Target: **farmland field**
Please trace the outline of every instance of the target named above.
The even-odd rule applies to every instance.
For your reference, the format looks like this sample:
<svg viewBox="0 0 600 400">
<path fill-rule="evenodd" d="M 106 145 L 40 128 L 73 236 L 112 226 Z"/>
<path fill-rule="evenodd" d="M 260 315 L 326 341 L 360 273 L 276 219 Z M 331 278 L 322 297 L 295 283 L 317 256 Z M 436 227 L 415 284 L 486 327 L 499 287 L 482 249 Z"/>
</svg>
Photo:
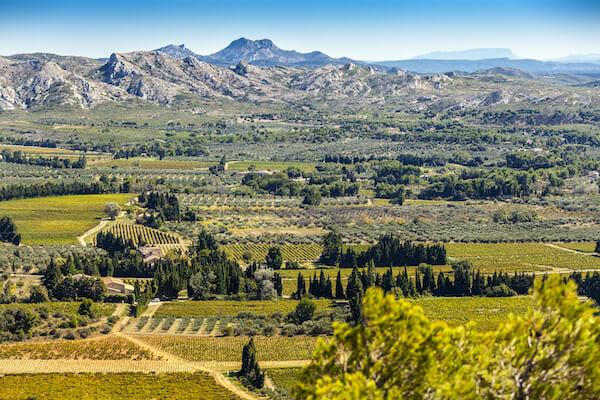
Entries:
<svg viewBox="0 0 600 400">
<path fill-rule="evenodd" d="M 298 301 L 294 300 L 262 301 L 259 300 L 239 302 L 241 301 L 218 300 L 202 301 L 169 302 L 161 305 L 154 315 L 156 317 L 171 317 L 215 316 L 236 315 L 242 311 L 249 311 L 255 314 L 264 314 L 269 315 L 276 312 L 280 312 L 287 313 L 295 309 Z M 317 310 L 327 309 L 331 304 L 331 300 L 316 300 Z"/>
<path fill-rule="evenodd" d="M 196 337 L 168 335 L 157 336 L 143 335 L 135 338 L 188 361 L 239 361 L 243 346 L 248 343 L 249 338 L 244 336 L 234 337 Z M 259 361 L 281 361 L 310 359 L 318 338 L 310 336 L 296 336 L 292 337 L 254 337 Z"/>
<path fill-rule="evenodd" d="M 60 196 L 15 200 L 0 202 L 0 214 L 12 217 L 22 238 L 23 244 L 64 244 L 77 243 L 77 236 L 83 233 L 98 224 L 99 220 L 105 216 L 103 212 L 105 203 L 114 201 L 122 206 L 133 196 L 130 194 L 104 194 L 100 195 L 84 195 Z"/>
<path fill-rule="evenodd" d="M 557 243 L 558 246 L 573 250 L 584 252 L 594 252 L 596 244 L 595 242 L 567 242 L 563 243 Z"/>
<path fill-rule="evenodd" d="M 17 343 L 8 343 L 0 344 L 0 359 L 20 359 L 43 360 L 70 359 L 75 360 L 152 360 L 157 358 L 152 353 L 147 350 L 140 348 L 127 339 L 116 337 L 104 337 L 99 339 L 91 340 L 39 342 Z"/>
<path fill-rule="evenodd" d="M 472 261 L 475 267 L 487 272 L 499 271 L 532 270 L 558 268 L 577 270 L 582 269 L 595 269 L 600 268 L 600 258 L 581 254 L 577 254 L 545 245 L 541 243 L 497 243 L 493 244 L 481 243 L 451 243 L 446 245 L 448 256 L 458 259 L 467 259 Z"/>
<path fill-rule="evenodd" d="M 150 399 L 177 400 L 217 399 L 231 400 L 238 399 L 237 396 L 217 384 L 209 374 L 197 372 L 192 373 L 145 374 L 133 373 L 107 374 L 61 374 L 39 375 L 9 375 L 0 377 L 0 399 L 9 400 L 32 398 L 47 400 L 146 400 Z"/>
<path fill-rule="evenodd" d="M 298 381 L 298 376 L 302 370 L 299 368 L 270 368 L 266 370 L 267 374 L 272 380 L 275 386 L 282 389 L 290 389 Z"/>
<path fill-rule="evenodd" d="M 474 322 L 478 330 L 486 331 L 495 329 L 499 323 L 505 321 L 509 314 L 519 315 L 523 315 L 529 310 L 532 301 L 530 297 L 526 296 L 517 296 L 519 297 L 501 298 L 474 297 L 430 298 L 418 299 L 413 302 L 423 308 L 425 315 L 431 319 L 436 320 L 444 321 L 453 326 L 470 322 Z"/>
<path fill-rule="evenodd" d="M 146 245 L 173 245 L 181 243 L 178 237 L 170 233 L 136 224 L 130 223 L 116 223 L 103 230 L 105 232 L 109 232 L 116 236 L 124 239 L 125 240 L 132 240 L 135 246 L 140 246 L 140 239 Z"/>
<path fill-rule="evenodd" d="M 308 244 L 306 245 L 284 245 L 276 246 L 280 248 L 282 255 L 284 261 L 314 261 L 318 259 L 322 251 L 322 246 L 314 244 Z M 223 246 L 224 251 L 236 260 L 244 260 L 245 255 L 250 255 L 250 260 L 257 261 L 263 261 L 268 252 L 271 245 L 261 244 L 238 244 L 234 245 L 227 245 Z"/>
</svg>

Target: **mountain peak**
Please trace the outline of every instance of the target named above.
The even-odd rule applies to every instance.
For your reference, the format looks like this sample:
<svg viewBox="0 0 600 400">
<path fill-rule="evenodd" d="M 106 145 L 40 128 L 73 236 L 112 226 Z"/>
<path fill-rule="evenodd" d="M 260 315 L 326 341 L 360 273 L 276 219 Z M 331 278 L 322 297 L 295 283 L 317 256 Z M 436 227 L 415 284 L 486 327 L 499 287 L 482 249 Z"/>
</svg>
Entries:
<svg viewBox="0 0 600 400">
<path fill-rule="evenodd" d="M 275 66 L 273 65 L 307 68 L 317 68 L 328 64 L 341 65 L 351 62 L 360 65 L 364 65 L 364 63 L 346 58 L 335 59 L 319 51 L 315 51 L 308 53 L 301 53 L 294 50 L 284 50 L 275 45 L 273 41 L 267 38 L 255 40 L 249 39 L 244 36 L 234 40 L 225 48 L 217 52 L 210 55 L 204 56 L 197 54 L 188 49 L 183 45 L 169 45 L 155 50 L 175 58 L 180 58 L 193 57 L 201 61 L 220 66 L 229 67 L 235 66 L 241 61 L 254 65 L 263 66 Z M 243 71 L 243 66 L 237 69 Z"/>
<path fill-rule="evenodd" d="M 269 49 L 271 50 L 278 49 L 270 39 L 265 39 L 253 40 L 243 37 L 240 38 L 235 40 L 230 43 L 224 50 L 229 49 L 242 49 L 242 48 L 255 50 L 262 49 Z"/>
<path fill-rule="evenodd" d="M 175 58 L 195 57 L 197 58 L 198 55 L 192 51 L 186 48 L 184 44 L 177 45 L 171 44 L 154 50 L 168 55 Z"/>
</svg>

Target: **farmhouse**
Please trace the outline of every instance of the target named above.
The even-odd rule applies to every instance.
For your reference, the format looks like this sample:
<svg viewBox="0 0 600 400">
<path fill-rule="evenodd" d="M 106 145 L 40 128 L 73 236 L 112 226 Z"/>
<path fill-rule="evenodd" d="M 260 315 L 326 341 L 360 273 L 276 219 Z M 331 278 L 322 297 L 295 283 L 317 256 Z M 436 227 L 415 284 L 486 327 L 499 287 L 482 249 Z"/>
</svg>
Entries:
<svg viewBox="0 0 600 400">
<path fill-rule="evenodd" d="M 124 283 L 121 279 L 110 277 L 103 277 L 102 280 L 106 286 L 108 295 L 117 294 L 129 294 L 134 292 L 134 286 Z"/>
<path fill-rule="evenodd" d="M 153 264 L 162 257 L 162 253 L 160 248 L 158 247 L 154 247 L 142 246 L 137 249 L 138 251 L 142 256 L 144 262 L 148 264 Z"/>
</svg>

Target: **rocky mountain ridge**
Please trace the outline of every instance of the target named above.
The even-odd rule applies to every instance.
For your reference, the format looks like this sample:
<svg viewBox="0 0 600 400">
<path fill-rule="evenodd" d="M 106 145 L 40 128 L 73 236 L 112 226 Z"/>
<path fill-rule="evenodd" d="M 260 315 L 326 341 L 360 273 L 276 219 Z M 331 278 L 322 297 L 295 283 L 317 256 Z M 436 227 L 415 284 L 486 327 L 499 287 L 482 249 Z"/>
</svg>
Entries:
<svg viewBox="0 0 600 400">
<path fill-rule="evenodd" d="M 599 96 L 593 86 L 573 88 L 545 83 L 535 79 L 535 75 L 507 68 L 481 71 L 471 74 L 417 74 L 395 69 L 386 74 L 369 67 L 348 63 L 341 65 L 327 65 L 312 69 L 281 66 L 260 66 L 241 61 L 234 66 L 224 67 L 201 61 L 191 55 L 175 58 L 161 51 L 138 51 L 127 53 L 113 53 L 104 64 L 81 57 L 65 57 L 47 54 L 22 55 L 0 58 L 0 109 L 37 109 L 47 107 L 65 106 L 92 108 L 100 104 L 134 100 L 166 106 L 177 106 L 183 97 L 189 102 L 223 102 L 268 103 L 293 105 L 311 103 L 332 107 L 377 105 L 409 110 L 439 110 L 456 108 L 485 107 L 522 102 L 536 104 L 540 102 L 563 104 L 592 103 Z M 185 47 L 177 46 L 183 53 Z M 261 47 L 272 47 L 263 43 Z"/>
</svg>

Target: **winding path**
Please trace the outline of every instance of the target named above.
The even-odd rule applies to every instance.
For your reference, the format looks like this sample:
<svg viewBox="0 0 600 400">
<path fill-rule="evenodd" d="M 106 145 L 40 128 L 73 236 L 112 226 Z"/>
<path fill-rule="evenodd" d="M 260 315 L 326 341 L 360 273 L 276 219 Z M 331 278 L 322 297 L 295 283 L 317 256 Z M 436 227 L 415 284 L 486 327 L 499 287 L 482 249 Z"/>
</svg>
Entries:
<svg viewBox="0 0 600 400">
<path fill-rule="evenodd" d="M 126 339 L 138 346 L 149 351 L 162 360 L 166 360 L 178 366 L 184 370 L 199 371 L 210 374 L 217 383 L 242 399 L 247 400 L 259 400 L 260 398 L 236 385 L 228 379 L 221 373 L 204 365 L 199 363 L 189 362 L 178 357 L 146 343 L 134 337 L 129 336 L 121 331 L 122 326 L 126 324 L 130 317 L 125 317 L 120 324 L 113 329 L 113 335 Z M 151 303 L 146 311 L 143 315 L 148 316 L 152 316 L 160 306 L 161 302 L 155 305 Z"/>
<path fill-rule="evenodd" d="M 77 237 L 77 238 L 79 242 L 82 246 L 87 246 L 86 241 L 85 243 L 85 238 L 96 233 L 105 227 L 109 220 L 110 221 L 112 220 L 108 218 L 103 218 L 100 222 L 99 224 Z M 125 211 L 121 211 L 117 218 L 120 218 L 124 216 L 126 212 Z"/>
<path fill-rule="evenodd" d="M 236 385 L 228 379 L 222 374 L 216 371 L 195 363 L 188 362 L 170 353 L 161 350 L 135 338 L 119 332 L 115 332 L 115 335 L 126 339 L 138 346 L 151 352 L 162 359 L 170 361 L 184 368 L 189 368 L 195 371 L 200 371 L 210 374 L 217 383 L 241 398 L 245 400 L 259 400 L 260 398 Z"/>
</svg>

